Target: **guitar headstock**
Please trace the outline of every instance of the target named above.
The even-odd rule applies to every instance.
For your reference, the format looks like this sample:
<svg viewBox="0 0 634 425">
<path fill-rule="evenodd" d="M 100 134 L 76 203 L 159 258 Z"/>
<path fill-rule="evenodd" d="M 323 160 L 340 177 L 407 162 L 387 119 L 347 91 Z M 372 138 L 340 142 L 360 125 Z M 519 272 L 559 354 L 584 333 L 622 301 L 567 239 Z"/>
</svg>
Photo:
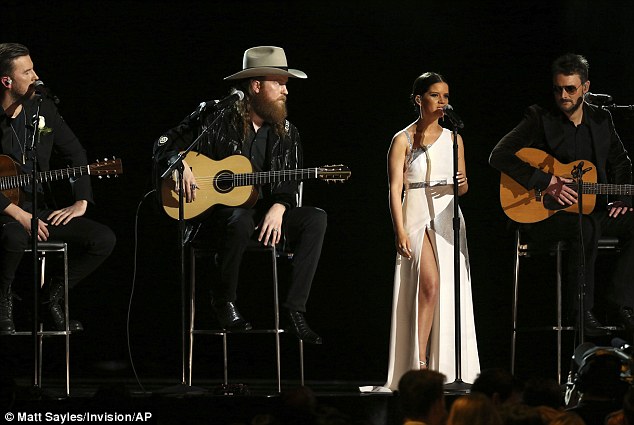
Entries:
<svg viewBox="0 0 634 425">
<path fill-rule="evenodd" d="M 341 165 L 329 165 L 323 166 L 318 168 L 318 178 L 325 181 L 330 182 L 343 182 L 349 179 L 351 172 L 347 166 L 339 164 Z"/>
<path fill-rule="evenodd" d="M 90 174 L 96 176 L 100 178 L 104 177 L 110 178 L 111 175 L 117 175 L 122 174 L 122 163 L 120 158 L 114 159 L 116 158 L 110 159 L 104 158 L 103 162 L 98 160 L 94 163 L 89 166 Z"/>
</svg>

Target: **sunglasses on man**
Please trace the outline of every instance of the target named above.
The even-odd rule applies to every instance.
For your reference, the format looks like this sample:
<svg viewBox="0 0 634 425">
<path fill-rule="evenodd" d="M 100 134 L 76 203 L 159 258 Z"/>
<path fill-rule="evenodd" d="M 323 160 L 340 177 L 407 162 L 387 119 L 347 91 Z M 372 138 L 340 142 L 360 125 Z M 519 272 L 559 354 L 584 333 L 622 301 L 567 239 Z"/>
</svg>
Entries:
<svg viewBox="0 0 634 425">
<path fill-rule="evenodd" d="M 554 93 L 559 95 L 562 94 L 563 90 L 565 90 L 567 94 L 572 95 L 574 95 L 581 86 L 583 86 L 583 83 L 578 86 L 569 85 L 563 86 L 553 85 L 552 89 Z"/>
</svg>

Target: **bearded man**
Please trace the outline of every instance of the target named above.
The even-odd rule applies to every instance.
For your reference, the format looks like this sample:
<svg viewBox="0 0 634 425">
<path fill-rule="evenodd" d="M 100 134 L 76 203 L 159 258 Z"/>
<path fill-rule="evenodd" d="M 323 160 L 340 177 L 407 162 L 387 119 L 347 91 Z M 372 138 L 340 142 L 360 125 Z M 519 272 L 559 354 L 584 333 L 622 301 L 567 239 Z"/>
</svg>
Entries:
<svg viewBox="0 0 634 425">
<path fill-rule="evenodd" d="M 594 163 L 598 184 L 631 185 L 632 181 L 632 163 L 616 131 L 609 112 L 584 101 L 590 89 L 588 60 L 581 55 L 568 53 L 558 58 L 552 64 L 552 88 L 555 107 L 546 108 L 535 105 L 528 108 L 522 121 L 510 132 L 500 140 L 491 153 L 489 162 L 495 168 L 511 177 L 527 190 L 540 190 L 544 195 L 544 205 L 550 202 L 558 208 L 566 208 L 578 203 L 578 194 L 571 178 L 572 165 L 565 175 L 553 175 L 520 159 L 516 154 L 522 148 L 530 147 L 544 151 L 563 164 L 581 161 Z M 634 286 L 631 279 L 634 274 L 634 218 L 631 197 L 624 191 L 612 190 L 609 197 L 603 195 L 597 196 L 595 208 L 591 213 L 579 219 L 576 205 L 571 211 L 561 211 L 542 221 L 522 226 L 523 230 L 536 241 L 570 241 L 567 267 L 570 311 L 575 313 L 580 300 L 578 288 L 583 287 L 583 311 L 579 315 L 586 335 L 590 337 L 606 336 L 611 331 L 600 323 L 593 310 L 595 299 L 594 284 L 607 286 L 608 310 L 613 309 L 629 333 L 634 334 Z M 598 251 L 598 242 L 601 237 L 619 237 L 621 244 L 621 251 L 611 277 L 595 276 L 595 263 Z"/>
<path fill-rule="evenodd" d="M 244 98 L 226 107 L 208 108 L 188 117 L 178 126 L 168 131 L 156 141 L 154 148 L 154 159 L 157 170 L 164 170 L 179 152 L 185 149 L 202 133 L 200 141 L 194 150 L 218 161 L 233 155 L 243 155 L 249 159 L 255 171 L 280 171 L 302 168 L 302 149 L 298 129 L 286 119 L 287 82 L 292 78 L 307 78 L 305 72 L 288 68 L 284 49 L 272 46 L 261 46 L 245 50 L 242 70 L 224 79 L 236 82 L 232 91 L 244 92 Z M 248 330 L 253 327 L 239 312 L 236 305 L 236 294 L 242 257 L 251 239 L 255 238 L 264 245 L 285 243 L 294 253 L 290 286 L 283 304 L 286 329 L 308 343 L 321 344 L 322 340 L 308 325 L 304 316 L 306 304 L 319 259 L 326 227 L 326 213 L 318 208 L 298 206 L 298 181 L 282 181 L 256 186 L 258 199 L 253 207 L 215 206 L 210 215 L 206 216 L 197 238 L 209 235 L 219 246 L 220 281 L 212 282 L 212 305 L 221 326 L 229 330 Z M 200 184 L 184 160 L 184 197 L 186 202 L 194 202 Z"/>
</svg>

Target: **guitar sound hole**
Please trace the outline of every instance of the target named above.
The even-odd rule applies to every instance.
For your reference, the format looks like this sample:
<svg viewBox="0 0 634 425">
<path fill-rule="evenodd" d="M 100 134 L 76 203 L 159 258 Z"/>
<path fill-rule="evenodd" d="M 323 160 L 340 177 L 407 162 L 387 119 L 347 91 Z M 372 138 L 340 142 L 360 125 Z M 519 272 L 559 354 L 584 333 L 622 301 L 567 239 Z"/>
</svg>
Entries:
<svg viewBox="0 0 634 425">
<path fill-rule="evenodd" d="M 218 173 L 214 179 L 214 187 L 217 192 L 222 193 L 226 193 L 232 190 L 233 186 L 233 174 L 230 170 L 225 170 Z"/>
</svg>

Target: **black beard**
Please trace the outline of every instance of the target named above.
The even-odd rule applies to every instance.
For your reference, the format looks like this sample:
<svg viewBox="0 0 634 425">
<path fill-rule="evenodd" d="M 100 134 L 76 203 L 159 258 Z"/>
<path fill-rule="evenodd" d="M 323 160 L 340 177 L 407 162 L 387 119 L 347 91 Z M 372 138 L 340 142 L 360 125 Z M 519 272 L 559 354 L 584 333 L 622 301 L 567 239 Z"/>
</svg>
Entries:
<svg viewBox="0 0 634 425">
<path fill-rule="evenodd" d="M 577 101 L 570 109 L 565 111 L 562 109 L 561 108 L 562 105 L 561 104 L 559 105 L 560 109 L 561 110 L 567 114 L 571 114 L 578 110 L 583 104 L 583 97 L 580 97 Z"/>
<path fill-rule="evenodd" d="M 279 124 L 283 123 L 287 116 L 286 102 L 274 101 L 268 101 L 257 95 L 252 98 L 252 110 L 266 122 L 273 125 Z"/>
</svg>

